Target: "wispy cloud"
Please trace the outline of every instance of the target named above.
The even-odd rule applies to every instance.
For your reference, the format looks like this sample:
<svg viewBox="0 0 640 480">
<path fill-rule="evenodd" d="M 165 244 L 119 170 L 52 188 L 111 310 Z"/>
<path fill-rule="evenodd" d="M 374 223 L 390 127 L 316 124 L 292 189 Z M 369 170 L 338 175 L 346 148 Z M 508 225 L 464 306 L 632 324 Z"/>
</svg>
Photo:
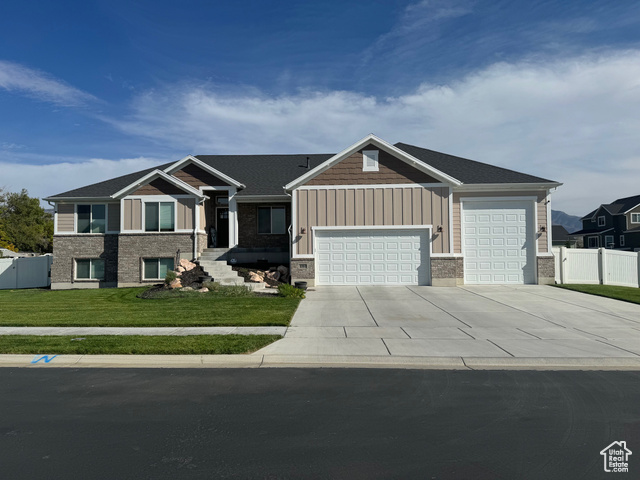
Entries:
<svg viewBox="0 0 640 480">
<path fill-rule="evenodd" d="M 131 117 L 110 122 L 122 131 L 153 140 L 156 144 L 190 153 L 330 152 L 338 150 L 371 132 L 391 141 L 402 141 L 507 167 L 564 182 L 556 197 L 560 207 L 577 214 L 591 206 L 625 194 L 637 194 L 637 179 L 640 174 L 640 154 L 636 135 L 640 128 L 640 51 L 628 51 L 604 56 L 584 56 L 546 63 L 523 62 L 515 64 L 499 63 L 444 85 L 424 84 L 407 94 L 383 99 L 347 91 L 300 91 L 294 94 L 272 97 L 252 91 L 228 94 L 203 86 L 185 85 L 149 92 L 136 98 Z"/>
<path fill-rule="evenodd" d="M 8 91 L 21 93 L 35 99 L 56 104 L 62 106 L 81 106 L 91 101 L 95 101 L 97 97 L 69 85 L 65 82 L 39 70 L 32 69 L 20 64 L 12 62 L 0 60 L 0 88 L 4 89 Z"/>
</svg>

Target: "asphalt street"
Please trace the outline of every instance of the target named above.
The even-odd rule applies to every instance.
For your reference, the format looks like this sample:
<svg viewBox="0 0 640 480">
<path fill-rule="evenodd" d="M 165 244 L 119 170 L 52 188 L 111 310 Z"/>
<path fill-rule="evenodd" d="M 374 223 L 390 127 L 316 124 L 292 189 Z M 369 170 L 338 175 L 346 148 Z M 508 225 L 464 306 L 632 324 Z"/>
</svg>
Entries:
<svg viewBox="0 0 640 480">
<path fill-rule="evenodd" d="M 554 479 L 593 478 L 640 478 L 640 372 L 454 371 L 347 369 L 209 369 L 205 370 L 117 369 L 46 369 L 0 368 L 0 477 L 4 479 L 74 479 L 299 478 Z M 605 473 L 600 451 L 615 441 L 625 441 L 631 452 L 628 474 Z"/>
</svg>

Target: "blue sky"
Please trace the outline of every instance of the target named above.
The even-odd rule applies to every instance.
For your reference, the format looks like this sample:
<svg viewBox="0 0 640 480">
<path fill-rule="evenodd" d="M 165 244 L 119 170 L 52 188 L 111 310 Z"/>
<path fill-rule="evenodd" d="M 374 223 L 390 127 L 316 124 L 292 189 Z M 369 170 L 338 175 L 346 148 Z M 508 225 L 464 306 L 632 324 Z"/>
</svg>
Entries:
<svg viewBox="0 0 640 480">
<path fill-rule="evenodd" d="M 3 3 L 0 9 L 0 185 L 10 190 L 26 189 L 40 197 L 193 154 L 238 153 L 337 152 L 370 132 L 392 142 L 402 141 L 511 168 L 564 182 L 554 197 L 554 208 L 581 215 L 600 203 L 639 193 L 640 153 L 640 3 L 634 1 L 441 1 L 210 1 L 72 1 L 27 1 Z"/>
</svg>

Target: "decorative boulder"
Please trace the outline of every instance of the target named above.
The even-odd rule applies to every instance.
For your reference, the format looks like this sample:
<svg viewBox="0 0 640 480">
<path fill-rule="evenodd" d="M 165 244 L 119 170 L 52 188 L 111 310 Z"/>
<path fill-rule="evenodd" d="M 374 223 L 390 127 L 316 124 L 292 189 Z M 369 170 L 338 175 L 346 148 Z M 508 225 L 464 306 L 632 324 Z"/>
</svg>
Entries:
<svg viewBox="0 0 640 480">
<path fill-rule="evenodd" d="M 185 259 L 181 259 L 180 262 L 180 266 L 184 268 L 184 271 L 189 271 L 195 268 L 196 266 L 196 264 Z"/>
<path fill-rule="evenodd" d="M 181 266 L 178 266 L 175 271 L 179 274 L 185 271 L 185 268 Z"/>
<path fill-rule="evenodd" d="M 189 286 L 182 288 L 181 291 L 192 291 L 195 290 L 191 287 L 187 287 Z"/>
<path fill-rule="evenodd" d="M 169 283 L 169 288 L 173 289 L 182 287 L 182 283 L 181 283 L 180 279 L 176 279 Z"/>
<path fill-rule="evenodd" d="M 266 275 L 270 280 L 277 281 L 279 280 L 281 276 L 280 272 L 276 271 L 272 271 L 274 272 L 270 272 Z"/>
<path fill-rule="evenodd" d="M 277 267 L 277 270 L 283 277 L 287 275 L 288 272 L 288 268 L 283 265 L 281 265 Z"/>
<path fill-rule="evenodd" d="M 249 276 L 249 280 L 252 282 L 261 282 L 263 281 L 263 277 L 262 277 L 257 274 L 253 272 L 250 272 Z"/>
<path fill-rule="evenodd" d="M 199 289 L 196 291 L 200 293 L 205 293 L 209 292 L 209 289 L 205 287 L 203 287 Z"/>
</svg>

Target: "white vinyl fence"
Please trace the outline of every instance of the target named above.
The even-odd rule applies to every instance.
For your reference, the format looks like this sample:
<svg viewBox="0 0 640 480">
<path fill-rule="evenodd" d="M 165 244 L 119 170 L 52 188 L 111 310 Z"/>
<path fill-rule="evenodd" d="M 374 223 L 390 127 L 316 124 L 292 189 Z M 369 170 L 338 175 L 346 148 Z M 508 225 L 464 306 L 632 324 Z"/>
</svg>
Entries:
<svg viewBox="0 0 640 480">
<path fill-rule="evenodd" d="M 640 252 L 628 252 L 601 248 L 597 249 L 571 249 L 564 247 L 554 247 L 553 251 L 555 259 L 555 277 L 556 283 L 571 284 L 599 284 L 640 287 Z"/>
<path fill-rule="evenodd" d="M 30 257 L 0 258 L 0 289 L 10 289 L 33 288 L 45 287 L 49 286 L 51 282 L 50 275 L 51 266 L 53 257 L 50 255 L 43 255 L 45 256 Z"/>
</svg>

